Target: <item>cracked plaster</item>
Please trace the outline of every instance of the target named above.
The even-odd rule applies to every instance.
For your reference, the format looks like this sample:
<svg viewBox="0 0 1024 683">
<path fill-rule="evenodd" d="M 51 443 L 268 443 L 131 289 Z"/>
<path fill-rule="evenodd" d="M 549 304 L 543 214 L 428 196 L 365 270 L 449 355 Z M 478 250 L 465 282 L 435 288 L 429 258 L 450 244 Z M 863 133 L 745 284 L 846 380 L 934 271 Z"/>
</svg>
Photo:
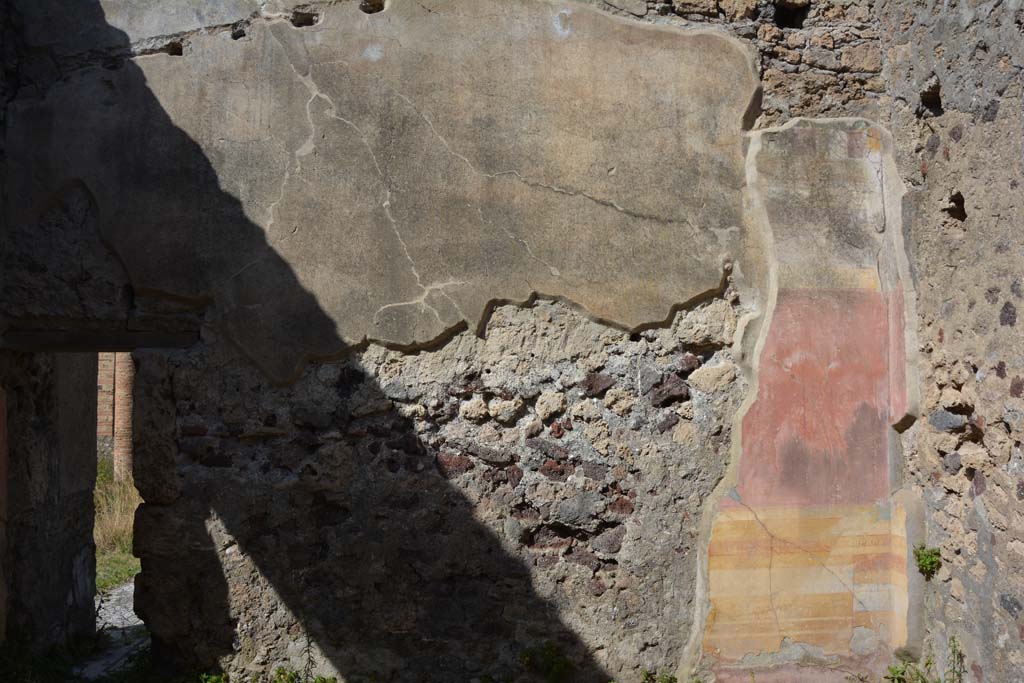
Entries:
<svg viewBox="0 0 1024 683">
<path fill-rule="evenodd" d="M 136 58 L 123 69 L 86 68 L 50 88 L 44 98 L 16 101 L 9 114 L 8 150 L 11 160 L 40 157 L 37 174 L 11 179 L 21 222 L 68 180 L 83 182 L 103 208 L 102 235 L 126 265 L 136 294 L 208 304 L 232 340 L 273 378 L 285 382 L 310 358 L 325 357 L 368 340 L 407 350 L 438 342 L 463 326 L 480 331 L 493 304 L 545 296 L 571 300 L 596 318 L 630 330 L 666 322 L 677 307 L 718 289 L 742 228 L 743 129 L 759 91 L 757 68 L 748 49 L 725 34 L 635 24 L 576 3 L 394 2 L 381 13 L 366 15 L 353 2 L 320 7 L 318 23 L 301 29 L 272 14 L 252 23 L 237 41 L 226 31 L 190 35 L 182 56 L 155 54 Z M 236 206 L 212 197 L 192 166 L 200 149 Z M 169 197 L 147 166 L 155 153 L 182 178 L 182 194 Z M 109 109 L 68 118 L 73 102 L 100 87 L 109 97 Z M 162 129 L 171 123 L 192 138 L 168 144 Z M 281 286 L 276 280 L 293 276 L 302 288 Z"/>
<path fill-rule="evenodd" d="M 494 302 L 527 300 L 537 294 L 570 299 L 604 321 L 634 329 L 665 320 L 673 309 L 719 287 L 724 263 L 737 256 L 746 231 L 764 217 L 743 216 L 744 122 L 758 91 L 756 70 L 742 45 L 721 35 L 623 23 L 582 6 L 564 3 L 433 3 L 433 9 L 395 0 L 381 16 L 362 16 L 353 3 L 324 8 L 317 25 L 301 29 L 268 15 L 237 41 L 224 31 L 190 35 L 183 57 L 156 54 L 132 60 L 174 125 L 188 133 L 251 225 L 233 226 L 224 207 L 210 206 L 204 196 L 158 197 L 145 173 L 148 157 L 169 152 L 147 144 L 164 122 L 123 141 L 126 129 L 153 112 L 137 80 L 115 70 L 84 69 L 37 100 L 20 101 L 12 109 L 8 146 L 14 159 L 34 151 L 21 141 L 51 140 L 38 175 L 14 179 L 14 190 L 31 211 L 69 179 L 81 182 L 104 208 L 103 235 L 126 264 L 137 294 L 209 303 L 230 337 L 275 379 L 287 379 L 310 357 L 326 356 L 367 339 L 406 349 L 428 345 L 464 325 L 481 329 Z M 768 289 L 818 287 L 893 290 L 901 283 L 902 245 L 894 242 L 882 164 L 876 155 L 863 165 L 791 165 L 750 169 L 745 172 L 779 176 L 765 195 L 768 209 L 798 220 L 772 220 L 771 251 L 759 254 L 748 244 L 742 266 Z M 783 528 L 737 498 L 769 539 L 768 598 L 781 639 L 768 667 L 785 660 L 793 640 L 778 622 L 775 561 L 780 543 L 796 549 L 849 593 L 857 611 L 869 611 L 855 588 L 798 542 L 768 529 Z M 284 263 L 327 314 L 326 324 L 303 326 L 306 302 L 276 297 L 277 259 Z M 55 122 L 54 111 L 73 111 L 68 102 L 105 85 L 113 115 Z M 188 174 L 190 149 L 168 150 Z M 764 131 L 754 138 L 768 148 L 782 131 Z M 864 237 L 862 227 L 887 236 L 883 247 Z M 830 653 L 834 650 L 798 641 L 796 650 Z M 629 45 L 629 51 L 606 51 L 608 40 Z M 259 239 L 236 239 L 255 225 Z M 749 647 L 739 663 L 752 663 Z"/>
</svg>

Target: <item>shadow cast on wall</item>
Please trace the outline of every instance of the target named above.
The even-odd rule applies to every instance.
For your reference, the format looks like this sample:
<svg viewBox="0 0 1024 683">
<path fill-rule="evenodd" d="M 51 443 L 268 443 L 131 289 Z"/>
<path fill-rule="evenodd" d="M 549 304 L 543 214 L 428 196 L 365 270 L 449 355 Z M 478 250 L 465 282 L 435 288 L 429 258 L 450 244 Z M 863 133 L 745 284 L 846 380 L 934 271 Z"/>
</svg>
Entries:
<svg viewBox="0 0 1024 683">
<path fill-rule="evenodd" d="M 215 666 L 219 658 L 238 653 L 269 666 L 303 639 L 290 618 L 270 614 L 261 626 L 239 622 L 230 605 L 268 597 L 244 594 L 248 586 L 226 580 L 222 560 L 234 552 L 209 531 L 219 523 L 338 672 L 353 681 L 467 681 L 473 678 L 558 675 L 565 662 L 534 658 L 533 673 L 508 669 L 521 652 L 549 640 L 572 663 L 570 675 L 559 680 L 605 681 L 609 679 L 553 606 L 538 596 L 523 561 L 507 553 L 493 533 L 474 519 L 472 502 L 448 482 L 410 422 L 393 411 L 358 417 L 342 407 L 353 392 L 373 394 L 372 380 L 343 364 L 334 383 L 338 400 L 310 405 L 288 433 L 278 433 L 268 415 L 265 434 L 255 437 L 231 420 L 186 431 L 174 411 L 200 401 L 210 386 L 245 397 L 259 392 L 288 401 L 291 389 L 232 385 L 240 376 L 263 379 L 243 362 L 236 374 L 212 363 L 197 368 L 200 378 L 192 387 L 171 379 L 165 353 L 155 352 L 139 356 L 136 480 L 146 502 L 137 515 L 136 544 L 143 563 L 136 594 L 137 608 L 152 631 L 155 655 L 169 662 L 200 668 Z M 145 222 L 111 226 L 102 195 L 73 169 L 42 166 L 33 170 L 33 194 L 54 198 L 69 186 L 91 190 L 105 243 L 126 240 L 147 245 L 148 264 L 122 264 L 133 281 L 149 263 L 164 270 L 161 276 L 203 293 L 231 289 L 230 302 L 207 295 L 186 303 L 206 311 L 206 324 L 214 336 L 227 307 L 236 307 L 251 319 L 274 320 L 270 328 L 283 339 L 299 326 L 337 350 L 344 348 L 333 323 L 265 239 L 264 231 L 247 218 L 240 201 L 221 190 L 216 173 L 201 148 L 174 124 L 147 89 L 143 73 L 130 58 L 128 37 L 106 23 L 97 0 L 82 0 L 70 11 L 76 23 L 102 38 L 84 65 L 43 52 L 22 53 L 19 101 L 41 96 L 57 78 L 76 79 L 67 69 L 109 71 L 108 90 L 82 98 L 79 110 L 42 124 L 53 131 L 74 121 L 116 120 L 80 144 L 94 145 L 117 165 L 104 175 L 111 184 L 129 176 L 142 193 L 120 201 L 140 204 Z M 41 210 L 34 197 L 10 196 L 8 213 L 23 222 Z M 493 487 L 515 487 L 516 467 L 495 466 Z M 279 642 L 271 645 L 248 629 L 265 628 L 267 623 L 280 624 Z M 161 298 L 135 285 L 135 314 L 141 297 Z M 39 272 L 37 285 L 45 291 L 47 273 Z M 21 21 L 31 22 L 38 12 L 22 12 Z M 42 28 L 23 25 L 18 30 L 38 33 Z M 183 451 L 188 467 L 178 470 Z"/>
</svg>

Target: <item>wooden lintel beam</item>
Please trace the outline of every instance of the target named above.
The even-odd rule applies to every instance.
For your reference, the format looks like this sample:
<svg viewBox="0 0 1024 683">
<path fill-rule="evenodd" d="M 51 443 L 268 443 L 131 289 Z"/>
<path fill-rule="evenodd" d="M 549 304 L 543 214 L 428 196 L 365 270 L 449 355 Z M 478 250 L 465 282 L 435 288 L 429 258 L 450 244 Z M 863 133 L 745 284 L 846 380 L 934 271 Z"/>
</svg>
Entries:
<svg viewBox="0 0 1024 683">
<path fill-rule="evenodd" d="M 111 351 L 129 351 L 141 348 L 186 348 L 198 342 L 200 334 L 196 331 L 157 331 L 145 330 L 97 331 L 75 330 L 50 330 L 7 330 L 0 337 L 0 349 L 34 352 Z"/>
</svg>

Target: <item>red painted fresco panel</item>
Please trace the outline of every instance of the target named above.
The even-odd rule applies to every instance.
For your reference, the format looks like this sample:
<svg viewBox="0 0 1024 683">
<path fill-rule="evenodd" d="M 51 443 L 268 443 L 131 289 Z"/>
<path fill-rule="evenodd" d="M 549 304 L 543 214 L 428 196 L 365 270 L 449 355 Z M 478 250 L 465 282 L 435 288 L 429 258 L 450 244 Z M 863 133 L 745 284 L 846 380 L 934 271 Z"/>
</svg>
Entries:
<svg viewBox="0 0 1024 683">
<path fill-rule="evenodd" d="M 905 398 L 891 401 L 891 369 L 890 326 L 895 322 L 889 304 L 890 297 L 875 290 L 782 290 L 778 292 L 777 304 L 760 361 L 757 397 L 743 421 L 743 449 L 736 492 L 745 505 L 831 505 L 865 503 L 886 499 L 889 486 L 887 435 L 894 403 L 905 404 Z"/>
</svg>

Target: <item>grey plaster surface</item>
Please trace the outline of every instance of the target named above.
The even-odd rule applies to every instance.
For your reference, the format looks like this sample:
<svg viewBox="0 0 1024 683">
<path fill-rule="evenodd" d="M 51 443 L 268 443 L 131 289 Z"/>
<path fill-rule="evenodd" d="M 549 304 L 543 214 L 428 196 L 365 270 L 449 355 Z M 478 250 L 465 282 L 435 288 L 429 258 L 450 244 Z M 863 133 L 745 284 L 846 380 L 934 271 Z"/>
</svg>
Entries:
<svg viewBox="0 0 1024 683">
<path fill-rule="evenodd" d="M 718 289 L 742 223 L 743 131 L 760 90 L 751 51 L 723 33 L 636 24 L 572 2 L 391 1 L 382 13 L 364 14 L 355 2 L 319 7 L 315 25 L 297 28 L 287 18 L 261 17 L 240 37 L 224 29 L 184 38 L 180 56 L 157 54 L 135 58 L 119 68 L 86 68 L 50 88 L 44 98 L 22 98 L 10 107 L 7 143 L 11 163 L 32 163 L 35 172 L 10 178 L 14 222 L 22 224 L 70 183 L 87 189 L 96 202 L 101 235 L 123 263 L 137 297 L 161 297 L 208 305 L 236 343 L 275 379 L 292 377 L 305 358 L 325 356 L 367 339 L 406 349 L 436 342 L 463 325 L 478 329 L 495 301 L 525 301 L 536 294 L 569 299 L 597 318 L 630 328 L 665 322 L 674 307 Z M 111 17 L 129 10 L 108 2 Z M 98 99 L 104 106 L 83 108 L 75 104 Z"/>
</svg>

